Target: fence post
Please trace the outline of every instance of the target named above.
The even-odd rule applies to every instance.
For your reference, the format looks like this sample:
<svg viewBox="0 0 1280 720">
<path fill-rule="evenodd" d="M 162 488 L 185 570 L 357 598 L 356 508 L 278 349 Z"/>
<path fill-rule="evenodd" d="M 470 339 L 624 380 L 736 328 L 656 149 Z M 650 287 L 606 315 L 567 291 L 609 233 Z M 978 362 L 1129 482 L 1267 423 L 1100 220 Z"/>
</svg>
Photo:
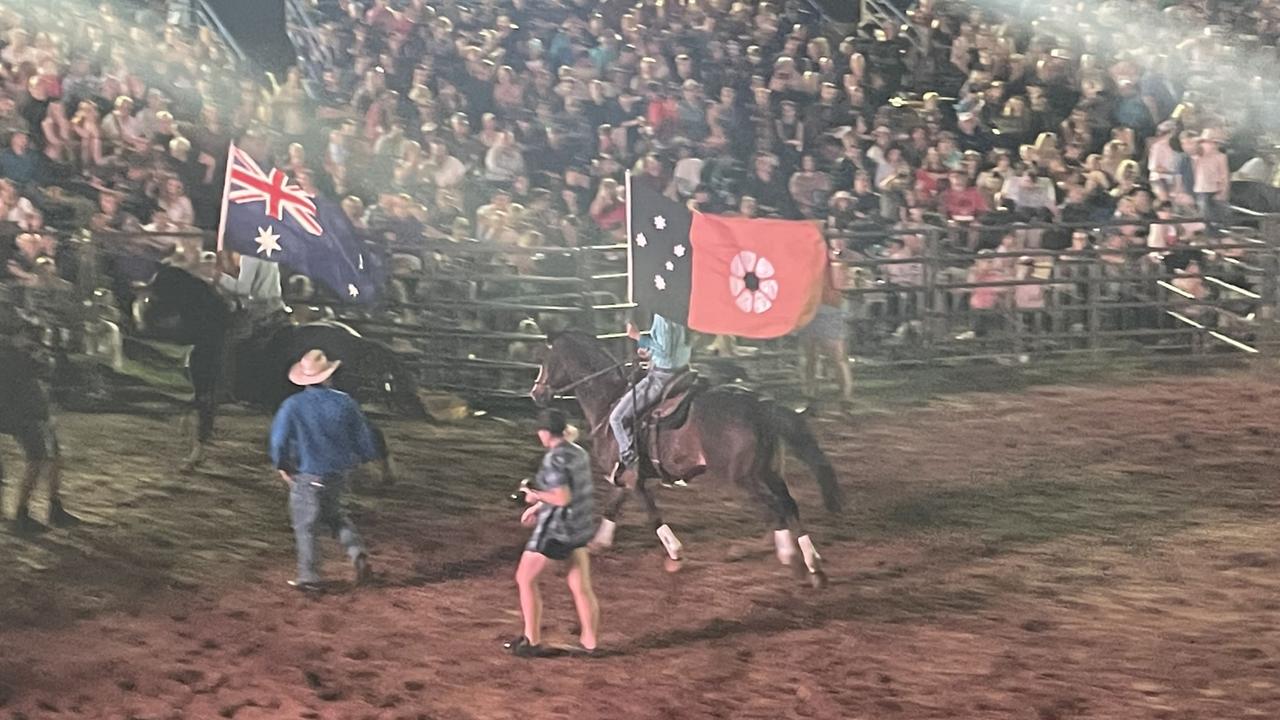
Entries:
<svg viewBox="0 0 1280 720">
<path fill-rule="evenodd" d="M 1275 352 L 1274 343 L 1280 332 L 1278 307 L 1280 303 L 1280 239 L 1280 214 L 1266 214 L 1259 223 L 1260 236 L 1267 246 L 1260 291 L 1262 296 L 1257 315 L 1259 322 L 1259 347 L 1265 351 Z"/>
<path fill-rule="evenodd" d="M 1101 304 L 1102 262 L 1101 258 L 1095 258 L 1089 265 L 1089 274 L 1087 306 L 1089 342 L 1089 347 L 1096 354 L 1101 348 Z"/>
<path fill-rule="evenodd" d="M 576 275 L 583 283 L 579 297 L 579 301 L 583 310 L 582 319 L 583 329 L 595 336 L 599 331 L 596 314 L 594 309 L 595 301 L 593 281 L 594 266 L 589 255 L 590 251 L 578 246 L 574 251 Z"/>
<path fill-rule="evenodd" d="M 917 312 L 922 317 L 922 345 L 923 359 L 927 362 L 932 361 L 934 354 L 934 344 L 940 318 L 945 314 L 945 300 L 941 308 L 937 307 L 939 299 L 937 290 L 938 266 L 941 245 L 938 230 L 931 230 L 925 235 L 923 273 L 924 292 L 918 295 Z"/>
</svg>

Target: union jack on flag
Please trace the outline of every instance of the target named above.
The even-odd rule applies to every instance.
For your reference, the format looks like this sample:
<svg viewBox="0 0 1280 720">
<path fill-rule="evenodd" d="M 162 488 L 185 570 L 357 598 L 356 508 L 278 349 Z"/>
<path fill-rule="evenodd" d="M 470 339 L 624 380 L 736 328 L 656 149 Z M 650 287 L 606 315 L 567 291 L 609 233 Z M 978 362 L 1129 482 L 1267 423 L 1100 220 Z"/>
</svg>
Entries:
<svg viewBox="0 0 1280 720">
<path fill-rule="evenodd" d="M 323 228 L 316 218 L 317 208 L 309 196 L 297 185 L 291 184 L 287 174 L 274 167 L 266 174 L 253 158 L 233 144 L 228 171 L 230 175 L 227 199 L 234 204 L 264 202 L 266 214 L 278 221 L 283 220 L 286 212 L 312 235 L 322 235 Z"/>
<path fill-rule="evenodd" d="M 326 286 L 344 300 L 363 303 L 375 301 L 381 283 L 382 267 L 377 257 L 368 253 L 347 216 L 337 204 L 320 196 L 312 196 L 291 181 L 285 172 L 273 166 L 267 173 L 245 150 L 230 145 L 218 247 L 263 260 L 279 263 Z"/>
</svg>

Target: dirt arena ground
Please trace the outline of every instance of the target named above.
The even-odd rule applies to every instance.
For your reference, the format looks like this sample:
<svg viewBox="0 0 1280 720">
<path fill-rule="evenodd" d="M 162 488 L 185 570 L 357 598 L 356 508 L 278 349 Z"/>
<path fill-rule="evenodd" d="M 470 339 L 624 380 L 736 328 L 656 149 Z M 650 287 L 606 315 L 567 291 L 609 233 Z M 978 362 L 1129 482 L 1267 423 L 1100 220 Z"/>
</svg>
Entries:
<svg viewBox="0 0 1280 720">
<path fill-rule="evenodd" d="M 499 643 L 519 632 L 512 572 L 524 533 L 505 497 L 538 458 L 527 428 L 488 418 L 457 425 L 386 424 L 403 463 L 404 479 L 391 489 L 365 483 L 354 498 L 354 515 L 375 554 L 375 586 L 310 599 L 285 588 L 293 560 L 283 489 L 267 469 L 262 448 L 267 418 L 242 411 L 228 416 L 206 470 L 189 476 L 174 471 L 184 440 L 176 415 L 62 414 L 68 504 L 89 522 L 28 539 L 0 536 L 0 718 L 373 719 L 485 720 L 507 718 L 833 719 L 1280 719 L 1280 495 L 1276 475 L 1280 383 L 1271 367 L 1204 374 L 1149 374 L 1120 383 L 1062 382 L 1026 387 L 994 379 L 983 392 L 956 392 L 922 383 L 901 403 L 873 397 L 853 420 L 824 418 L 815 426 L 840 470 L 851 506 L 841 518 L 822 515 L 814 485 L 794 461 L 786 474 L 814 528 L 833 583 L 814 592 L 777 565 L 757 513 L 721 486 L 663 490 L 658 497 L 691 556 L 681 574 L 664 573 L 658 544 L 632 512 L 615 549 L 595 560 L 608 657 L 527 661 L 504 656 Z M 559 576 L 545 583 L 549 642 L 568 642 L 573 610 Z M 21 466 L 11 441 L 0 443 L 12 479 Z M 348 578 L 332 544 L 326 546 L 333 577 Z"/>
</svg>

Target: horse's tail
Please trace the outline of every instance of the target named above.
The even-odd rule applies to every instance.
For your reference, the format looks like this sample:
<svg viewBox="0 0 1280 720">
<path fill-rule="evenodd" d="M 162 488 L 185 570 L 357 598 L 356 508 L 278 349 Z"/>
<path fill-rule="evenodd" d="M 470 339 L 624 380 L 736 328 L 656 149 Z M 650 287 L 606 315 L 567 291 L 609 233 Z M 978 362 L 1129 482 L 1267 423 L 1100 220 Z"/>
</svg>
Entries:
<svg viewBox="0 0 1280 720">
<path fill-rule="evenodd" d="M 839 486 L 834 468 L 815 438 L 803 416 L 773 402 L 764 402 L 768 427 L 785 441 L 789 449 L 808 467 L 815 477 L 821 491 L 825 508 L 833 514 L 841 511 L 843 504 L 843 494 Z"/>
</svg>

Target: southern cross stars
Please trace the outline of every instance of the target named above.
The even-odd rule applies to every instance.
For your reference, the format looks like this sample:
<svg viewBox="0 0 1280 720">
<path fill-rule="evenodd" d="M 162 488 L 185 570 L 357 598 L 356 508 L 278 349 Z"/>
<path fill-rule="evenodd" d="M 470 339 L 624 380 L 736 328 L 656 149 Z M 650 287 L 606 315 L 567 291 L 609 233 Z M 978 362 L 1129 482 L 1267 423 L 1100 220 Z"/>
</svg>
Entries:
<svg viewBox="0 0 1280 720">
<path fill-rule="evenodd" d="M 272 258 L 272 253 L 278 251 L 282 251 L 279 241 L 281 236 L 273 232 L 273 227 L 269 225 L 266 228 L 258 227 L 258 236 L 254 239 L 258 246 L 257 254 L 265 254 L 268 259 Z"/>
<path fill-rule="evenodd" d="M 647 239 L 643 233 L 638 233 L 635 238 L 635 242 L 637 246 L 643 248 L 647 246 Z"/>
<path fill-rule="evenodd" d="M 673 252 L 677 258 L 685 256 L 686 250 L 684 244 L 680 244 L 673 247 Z"/>
<path fill-rule="evenodd" d="M 655 228 L 660 231 L 665 229 L 667 223 L 665 217 L 661 215 L 653 217 L 653 224 Z"/>
<path fill-rule="evenodd" d="M 655 275 L 654 280 L 654 284 L 657 289 L 661 291 L 665 290 L 667 286 L 665 279 L 660 275 Z"/>
</svg>

